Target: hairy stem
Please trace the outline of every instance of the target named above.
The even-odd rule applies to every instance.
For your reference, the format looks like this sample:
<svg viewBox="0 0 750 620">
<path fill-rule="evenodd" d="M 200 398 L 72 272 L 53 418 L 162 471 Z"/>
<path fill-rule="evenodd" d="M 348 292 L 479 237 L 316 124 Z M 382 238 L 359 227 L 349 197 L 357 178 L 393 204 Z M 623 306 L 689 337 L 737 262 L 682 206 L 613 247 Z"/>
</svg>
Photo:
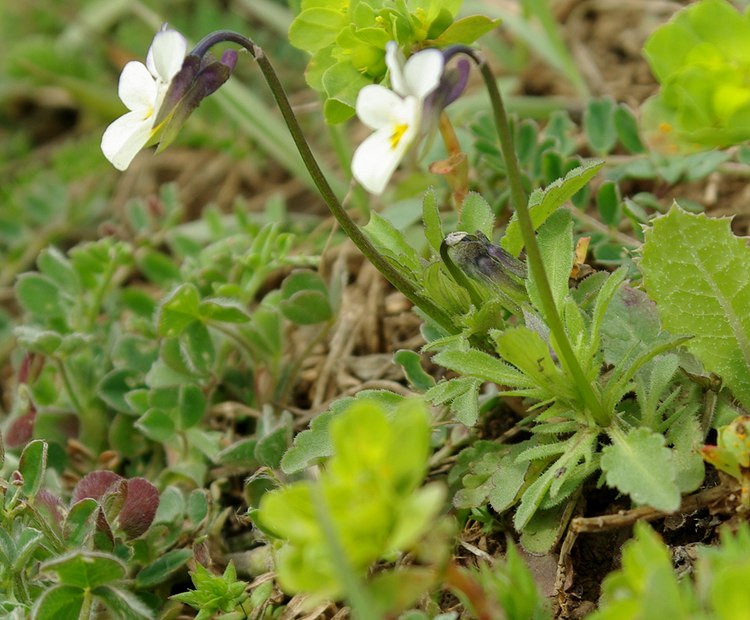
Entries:
<svg viewBox="0 0 750 620">
<path fill-rule="evenodd" d="M 350 217 L 329 184 L 307 142 L 283 88 L 273 67 L 262 49 L 251 40 L 243 35 L 232 31 L 218 31 L 209 35 L 199 42 L 192 53 L 201 57 L 214 45 L 220 42 L 232 42 L 241 46 L 251 54 L 257 63 L 270 89 L 300 154 L 321 196 L 345 233 L 365 256 L 391 284 L 435 322 L 448 331 L 454 333 L 456 329 L 448 314 L 428 298 L 421 295 L 416 289 L 413 283 L 403 276 L 374 246 Z"/>
</svg>

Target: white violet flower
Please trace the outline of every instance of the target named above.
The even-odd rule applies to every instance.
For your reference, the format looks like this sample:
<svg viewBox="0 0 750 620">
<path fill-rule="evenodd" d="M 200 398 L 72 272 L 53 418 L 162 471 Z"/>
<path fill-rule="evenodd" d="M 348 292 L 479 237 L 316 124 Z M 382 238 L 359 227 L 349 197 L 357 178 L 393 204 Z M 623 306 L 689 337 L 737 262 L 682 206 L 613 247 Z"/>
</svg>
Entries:
<svg viewBox="0 0 750 620">
<path fill-rule="evenodd" d="M 126 170 L 136 155 L 151 139 L 159 109 L 172 80 L 182 67 L 187 51 L 187 42 L 183 36 L 175 30 L 163 28 L 155 36 L 147 54 L 146 64 L 135 61 L 128 62 L 121 72 L 118 89 L 118 95 L 129 111 L 109 125 L 102 136 L 101 149 L 108 160 L 119 170 Z"/>
<path fill-rule="evenodd" d="M 379 85 L 369 85 L 360 90 L 356 103 L 356 113 L 363 123 L 375 131 L 357 147 L 352 160 L 352 172 L 355 179 L 370 193 L 382 194 L 390 178 L 411 146 L 420 136 L 425 100 L 440 84 L 444 66 L 443 54 L 439 50 L 429 49 L 418 52 L 405 61 L 396 43 L 390 40 L 386 47 L 386 61 L 389 71 L 392 90 Z"/>
</svg>

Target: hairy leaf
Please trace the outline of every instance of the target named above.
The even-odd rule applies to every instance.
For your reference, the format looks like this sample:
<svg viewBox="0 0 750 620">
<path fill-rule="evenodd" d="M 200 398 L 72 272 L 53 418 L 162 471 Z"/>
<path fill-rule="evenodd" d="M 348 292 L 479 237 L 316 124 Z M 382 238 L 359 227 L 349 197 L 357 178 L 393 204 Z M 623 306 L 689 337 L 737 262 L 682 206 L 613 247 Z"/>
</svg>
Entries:
<svg viewBox="0 0 750 620">
<path fill-rule="evenodd" d="M 717 374 L 746 408 L 750 407 L 750 250 L 744 240 L 732 235 L 729 218 L 714 219 L 688 213 L 675 204 L 667 215 L 656 219 L 652 227 L 646 234 L 641 267 L 647 292 L 656 303 L 664 326 L 673 333 L 692 337 L 687 346 L 708 370 Z"/>
<path fill-rule="evenodd" d="M 592 179 L 605 163 L 600 161 L 591 161 L 572 170 L 562 178 L 552 183 L 543 190 L 534 190 L 529 199 L 529 207 L 534 228 L 538 229 L 551 215 Z M 520 254 L 524 245 L 519 224 L 516 214 L 514 214 L 501 241 L 501 246 L 516 257 Z"/>
<path fill-rule="evenodd" d="M 626 435 L 619 433 L 612 433 L 613 443 L 602 450 L 601 468 L 606 473 L 606 483 L 629 495 L 636 504 L 649 506 L 669 513 L 679 508 L 681 498 L 680 491 L 676 483 L 676 469 L 671 452 L 665 445 L 664 436 L 642 426 L 631 431 Z"/>
</svg>

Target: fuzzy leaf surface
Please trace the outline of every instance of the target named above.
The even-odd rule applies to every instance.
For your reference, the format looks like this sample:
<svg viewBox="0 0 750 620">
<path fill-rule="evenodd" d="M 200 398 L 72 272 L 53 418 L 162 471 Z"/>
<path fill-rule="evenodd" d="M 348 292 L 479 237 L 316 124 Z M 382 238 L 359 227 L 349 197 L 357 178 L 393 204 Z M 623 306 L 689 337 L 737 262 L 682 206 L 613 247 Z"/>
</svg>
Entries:
<svg viewBox="0 0 750 620">
<path fill-rule="evenodd" d="M 606 483 L 629 495 L 638 505 L 648 505 L 658 510 L 672 512 L 679 507 L 681 496 L 676 481 L 676 470 L 670 450 L 665 446 L 664 436 L 641 426 L 622 436 L 616 434 L 613 438 L 613 444 L 605 448 L 602 452 L 601 466 L 606 475 Z"/>
<path fill-rule="evenodd" d="M 674 205 L 668 214 L 655 220 L 653 226 L 646 234 L 641 265 L 647 292 L 656 303 L 665 328 L 673 333 L 693 336 L 687 346 L 709 371 L 717 374 L 746 408 L 750 407 L 750 251 L 745 240 L 732 235 L 729 218 L 714 218 L 691 214 Z"/>
<path fill-rule="evenodd" d="M 536 231 L 552 214 L 581 189 L 593 178 L 605 162 L 593 161 L 572 170 L 561 179 L 556 180 L 543 190 L 536 190 L 530 195 L 528 203 L 532 221 Z M 514 214 L 506 229 L 506 232 L 501 242 L 501 246 L 516 257 L 520 254 L 524 244 L 517 216 Z"/>
</svg>

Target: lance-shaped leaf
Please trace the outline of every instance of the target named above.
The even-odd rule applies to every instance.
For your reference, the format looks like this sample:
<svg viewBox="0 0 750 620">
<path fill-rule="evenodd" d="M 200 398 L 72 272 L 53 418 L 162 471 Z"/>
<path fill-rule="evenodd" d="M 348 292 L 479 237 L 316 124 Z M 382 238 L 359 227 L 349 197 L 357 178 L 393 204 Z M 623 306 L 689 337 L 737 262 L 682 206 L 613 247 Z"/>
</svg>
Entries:
<svg viewBox="0 0 750 620">
<path fill-rule="evenodd" d="M 718 374 L 746 408 L 750 406 L 750 251 L 745 240 L 732 235 L 729 218 L 714 219 L 688 213 L 675 204 L 666 216 L 658 218 L 646 235 L 641 266 L 647 292 L 657 305 L 664 327 L 675 334 L 693 336 L 687 346 L 709 371 Z"/>
</svg>

